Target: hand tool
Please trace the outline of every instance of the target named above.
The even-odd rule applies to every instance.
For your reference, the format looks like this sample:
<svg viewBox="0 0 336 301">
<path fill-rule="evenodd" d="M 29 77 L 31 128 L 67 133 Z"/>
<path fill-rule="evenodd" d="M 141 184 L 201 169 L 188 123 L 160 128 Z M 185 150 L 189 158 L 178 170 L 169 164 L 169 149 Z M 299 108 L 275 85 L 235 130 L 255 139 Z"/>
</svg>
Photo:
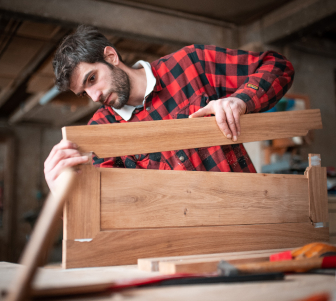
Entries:
<svg viewBox="0 0 336 301">
<path fill-rule="evenodd" d="M 271 262 L 249 263 L 245 264 L 233 265 L 225 261 L 221 261 L 218 266 L 218 269 L 221 274 L 229 276 L 230 275 L 248 274 L 255 273 L 285 272 L 304 272 L 308 271 L 312 269 L 321 268 L 323 269 L 328 268 L 336 268 L 336 256 L 328 256 L 321 258 L 317 257 L 298 260 L 275 261 Z"/>
<path fill-rule="evenodd" d="M 336 255 L 336 246 L 334 246 L 329 244 L 318 242 L 314 242 L 316 243 L 311 243 L 299 248 L 274 254 L 270 256 L 270 261 L 290 260 L 294 259 L 298 260 L 303 259 L 316 257 L 320 257 Z"/>
</svg>

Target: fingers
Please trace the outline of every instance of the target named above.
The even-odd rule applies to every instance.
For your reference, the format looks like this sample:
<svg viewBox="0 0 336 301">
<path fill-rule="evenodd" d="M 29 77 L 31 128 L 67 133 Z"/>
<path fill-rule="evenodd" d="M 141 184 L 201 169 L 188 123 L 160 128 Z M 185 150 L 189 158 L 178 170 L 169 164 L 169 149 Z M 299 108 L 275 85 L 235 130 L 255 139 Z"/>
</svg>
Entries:
<svg viewBox="0 0 336 301">
<path fill-rule="evenodd" d="M 54 154 L 49 160 L 45 162 L 45 172 L 49 172 L 51 170 L 62 160 L 69 158 L 79 157 L 81 156 L 79 152 L 77 150 L 73 149 L 59 149 L 58 151 L 54 153 Z"/>
<path fill-rule="evenodd" d="M 190 115 L 189 118 L 203 117 L 208 115 L 215 114 L 214 106 L 215 102 L 209 102 L 206 106 L 200 109 L 196 112 Z"/>
<path fill-rule="evenodd" d="M 215 102 L 215 116 L 217 124 L 220 129 L 227 138 L 230 139 L 232 138 L 232 134 L 228 125 L 226 112 L 222 109 L 222 105 L 221 102 Z"/>
<path fill-rule="evenodd" d="M 82 156 L 77 149 L 77 145 L 71 142 L 72 141 L 62 140 L 60 143 L 54 146 L 44 164 L 44 168 L 45 178 L 51 191 L 55 188 L 55 183 L 63 168 L 68 167 L 72 167 L 84 163 L 88 161 L 88 156 Z"/>
<path fill-rule="evenodd" d="M 189 118 L 201 117 L 212 114 L 216 115 L 216 121 L 220 129 L 227 138 L 237 142 L 239 136 L 241 132 L 240 121 L 240 116 L 245 113 L 246 109 L 246 105 L 244 101 L 238 98 L 234 97 L 227 97 L 229 98 L 219 99 L 215 101 L 212 101 L 207 105 L 196 112 L 190 115 Z"/>
<path fill-rule="evenodd" d="M 88 157 L 86 156 L 78 156 L 80 157 L 68 158 L 64 159 L 59 161 L 58 162 L 54 168 L 47 172 L 46 173 L 46 177 L 47 183 L 51 183 L 53 187 L 53 185 L 54 183 L 65 167 L 72 167 L 82 163 L 85 163 L 88 159 Z"/>
<path fill-rule="evenodd" d="M 45 162 L 45 165 L 49 163 L 57 152 L 60 150 L 67 149 L 77 149 L 77 145 L 71 142 L 72 141 L 65 140 L 61 140 L 61 142 L 54 146 Z"/>
</svg>

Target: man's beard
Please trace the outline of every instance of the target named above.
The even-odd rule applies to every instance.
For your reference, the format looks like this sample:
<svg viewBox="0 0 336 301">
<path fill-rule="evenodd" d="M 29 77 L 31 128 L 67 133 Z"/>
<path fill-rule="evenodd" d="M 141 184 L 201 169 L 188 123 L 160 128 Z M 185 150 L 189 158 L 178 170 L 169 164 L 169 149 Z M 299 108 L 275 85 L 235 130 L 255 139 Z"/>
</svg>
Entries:
<svg viewBox="0 0 336 301">
<path fill-rule="evenodd" d="M 116 109 L 121 109 L 128 102 L 130 93 L 130 82 L 128 74 L 123 70 L 105 61 L 104 63 L 110 68 L 111 72 L 111 78 L 113 78 L 113 82 L 111 84 L 111 89 L 104 96 L 100 101 L 103 105 L 106 99 L 109 95 L 110 97 L 111 93 L 116 93 L 118 96 L 117 100 L 115 101 L 111 104 L 106 104 L 111 106 Z"/>
</svg>

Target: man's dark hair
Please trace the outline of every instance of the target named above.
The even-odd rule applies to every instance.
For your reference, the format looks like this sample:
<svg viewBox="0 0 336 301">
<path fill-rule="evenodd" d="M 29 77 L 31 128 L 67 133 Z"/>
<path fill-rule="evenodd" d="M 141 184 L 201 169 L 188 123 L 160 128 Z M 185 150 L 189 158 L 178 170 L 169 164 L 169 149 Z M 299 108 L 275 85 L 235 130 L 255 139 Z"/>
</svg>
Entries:
<svg viewBox="0 0 336 301">
<path fill-rule="evenodd" d="M 69 89 L 70 85 L 70 79 L 73 72 L 80 62 L 93 63 L 100 62 L 105 63 L 104 54 L 104 50 L 106 46 L 110 46 L 115 49 L 112 43 L 108 41 L 106 37 L 102 34 L 94 27 L 86 25 L 80 25 L 74 33 L 64 38 L 57 50 L 53 60 L 53 66 L 56 79 L 55 84 L 60 91 L 65 91 Z M 117 51 L 120 62 L 122 60 L 120 55 Z"/>
</svg>

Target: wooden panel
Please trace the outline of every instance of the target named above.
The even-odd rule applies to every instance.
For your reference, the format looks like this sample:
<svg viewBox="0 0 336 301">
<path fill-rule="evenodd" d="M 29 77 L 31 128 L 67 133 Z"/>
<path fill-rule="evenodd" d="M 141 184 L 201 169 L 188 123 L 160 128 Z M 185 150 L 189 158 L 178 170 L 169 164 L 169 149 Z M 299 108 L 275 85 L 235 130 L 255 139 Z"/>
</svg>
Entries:
<svg viewBox="0 0 336 301">
<path fill-rule="evenodd" d="M 103 231 L 96 235 L 92 241 L 88 242 L 82 242 L 70 240 L 63 240 L 63 246 L 67 254 L 64 264 L 65 268 L 87 267 L 117 265 L 128 264 L 135 264 L 138 258 L 166 256 L 173 256 L 224 252 L 245 251 L 275 248 L 290 248 L 298 247 L 311 242 L 318 241 L 329 241 L 328 228 L 315 229 L 310 223 L 289 223 L 287 224 L 249 225 L 237 226 L 199 227 L 172 228 L 160 229 Z"/>
<path fill-rule="evenodd" d="M 315 223 L 323 222 L 326 223 L 328 222 L 328 202 L 327 189 L 326 168 L 324 167 L 310 167 L 308 171 L 309 194 L 310 216 L 311 220 Z"/>
<path fill-rule="evenodd" d="M 67 139 L 78 144 L 82 152 L 88 152 L 93 151 L 100 157 L 120 156 L 125 155 L 158 152 L 171 150 L 186 149 L 247 142 L 306 135 L 309 129 L 318 129 L 322 128 L 321 116 L 319 110 L 306 110 L 302 111 L 296 111 L 272 113 L 243 115 L 241 119 L 241 135 L 236 143 L 231 140 L 224 137 L 216 124 L 215 117 L 201 118 L 183 119 L 117 124 L 65 127 L 64 130 Z"/>
<path fill-rule="evenodd" d="M 117 229 L 196 226 L 275 223 L 294 222 L 309 222 L 308 213 L 308 182 L 306 176 L 294 175 L 282 175 L 260 174 L 176 171 L 113 169 L 101 169 L 101 229 Z"/>
<path fill-rule="evenodd" d="M 265 256 L 266 256 L 288 250 L 288 248 L 286 249 L 259 250 L 255 251 L 235 252 L 217 253 L 196 255 L 180 256 L 163 257 L 149 258 L 142 258 L 138 259 L 138 269 L 144 271 L 152 272 L 159 271 L 159 263 L 166 262 L 187 262 L 199 260 L 209 260 L 217 258 L 228 259 L 239 258 L 243 258 L 251 256 L 263 254 Z"/>
<path fill-rule="evenodd" d="M 305 170 L 305 175 L 308 179 L 309 195 L 309 216 L 312 222 L 317 223 L 324 222 L 322 223 L 327 223 L 329 219 L 328 214 L 328 204 L 327 181 L 327 177 L 326 168 L 321 166 L 321 159 L 319 154 L 309 154 L 309 167 Z"/>
<path fill-rule="evenodd" d="M 64 210 L 64 239 L 92 239 L 100 230 L 100 173 L 96 168 L 89 164 L 83 165 L 77 167 L 82 171 L 77 174 L 73 188 L 67 200 Z"/>
</svg>

